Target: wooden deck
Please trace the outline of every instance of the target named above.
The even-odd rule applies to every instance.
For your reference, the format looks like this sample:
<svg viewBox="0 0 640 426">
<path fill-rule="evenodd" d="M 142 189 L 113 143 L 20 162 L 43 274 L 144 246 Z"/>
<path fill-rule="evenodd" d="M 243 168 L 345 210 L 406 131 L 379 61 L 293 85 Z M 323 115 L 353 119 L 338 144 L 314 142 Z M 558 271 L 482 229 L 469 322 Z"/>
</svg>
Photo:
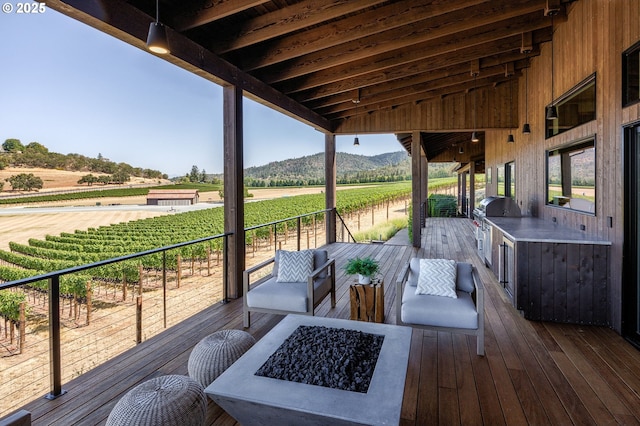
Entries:
<svg viewBox="0 0 640 426">
<path fill-rule="evenodd" d="M 486 357 L 475 355 L 475 338 L 447 333 L 414 330 L 400 424 L 413 425 L 435 424 L 542 425 L 640 424 L 640 353 L 610 329 L 530 322 L 522 318 L 509 303 L 491 272 L 481 262 L 475 251 L 471 221 L 464 219 L 428 219 L 423 234 L 424 243 L 419 255 L 468 261 L 476 265 L 486 286 Z M 54 401 L 39 399 L 23 407 L 33 413 L 33 425 L 103 424 L 116 401 L 132 387 L 152 377 L 168 374 L 186 374 L 188 357 L 193 346 L 204 336 L 224 328 L 241 328 L 242 302 L 237 300 L 225 305 L 216 305 L 136 347 L 128 352 L 64 385 L 68 393 Z M 416 251 L 408 246 L 336 243 L 328 247 L 337 264 L 338 304 L 331 310 L 327 299 L 318 309 L 318 315 L 342 318 L 349 318 L 348 284 L 353 280 L 342 272 L 341 267 L 349 257 L 371 255 L 381 260 L 384 273 L 386 323 L 395 323 L 395 279 L 400 268 Z M 283 317 L 263 314 L 252 314 L 251 332 L 258 340 Z M 236 421 L 210 402 L 208 413 L 209 425 L 234 425 Z"/>
</svg>

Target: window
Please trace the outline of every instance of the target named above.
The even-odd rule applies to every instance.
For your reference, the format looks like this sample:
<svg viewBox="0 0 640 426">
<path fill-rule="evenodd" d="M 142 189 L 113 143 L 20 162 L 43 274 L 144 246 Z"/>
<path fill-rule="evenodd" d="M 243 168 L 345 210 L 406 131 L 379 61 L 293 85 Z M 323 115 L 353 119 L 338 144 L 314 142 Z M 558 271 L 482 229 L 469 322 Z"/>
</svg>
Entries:
<svg viewBox="0 0 640 426">
<path fill-rule="evenodd" d="M 595 74 L 593 74 L 557 100 L 555 104 L 557 108 L 558 118 L 554 120 L 546 119 L 546 137 L 549 138 L 556 135 L 593 120 L 596 118 L 596 83 Z M 551 105 L 546 107 L 548 111 Z"/>
<path fill-rule="evenodd" d="M 500 196 L 504 196 L 505 194 L 505 166 L 500 164 L 497 168 L 496 180 L 497 184 L 497 195 Z"/>
<path fill-rule="evenodd" d="M 516 192 L 515 187 L 515 162 L 511 162 L 506 164 L 505 165 L 505 186 L 506 190 L 505 196 L 515 199 Z"/>
<path fill-rule="evenodd" d="M 578 142 L 574 144 L 547 151 L 547 204 L 560 207 L 591 213 L 595 213 L 595 176 L 596 172 L 595 137 L 588 140 Z"/>
<path fill-rule="evenodd" d="M 499 165 L 497 168 L 497 195 L 515 198 L 515 162 L 511 162 L 503 165 Z"/>
<path fill-rule="evenodd" d="M 629 49 L 623 53 L 622 65 L 623 77 L 623 106 L 628 106 L 640 101 L 640 40 Z"/>
</svg>

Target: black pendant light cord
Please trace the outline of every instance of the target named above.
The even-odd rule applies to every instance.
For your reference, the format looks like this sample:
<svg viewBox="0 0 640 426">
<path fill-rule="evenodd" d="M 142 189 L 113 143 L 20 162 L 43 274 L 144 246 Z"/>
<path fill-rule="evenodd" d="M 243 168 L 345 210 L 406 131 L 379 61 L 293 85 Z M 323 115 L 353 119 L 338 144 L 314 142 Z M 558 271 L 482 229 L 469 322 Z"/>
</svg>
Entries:
<svg viewBox="0 0 640 426">
<path fill-rule="evenodd" d="M 528 121 L 528 75 L 529 59 L 528 54 L 527 52 L 526 58 L 526 62 L 527 62 L 525 70 L 525 123 L 529 122 Z"/>
</svg>

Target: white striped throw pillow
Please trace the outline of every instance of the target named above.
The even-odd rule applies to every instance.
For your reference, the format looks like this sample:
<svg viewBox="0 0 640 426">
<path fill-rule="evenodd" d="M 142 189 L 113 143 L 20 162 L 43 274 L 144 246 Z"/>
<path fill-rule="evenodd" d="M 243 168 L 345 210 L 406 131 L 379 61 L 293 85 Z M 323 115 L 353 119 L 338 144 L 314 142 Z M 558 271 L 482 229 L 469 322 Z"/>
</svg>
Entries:
<svg viewBox="0 0 640 426">
<path fill-rule="evenodd" d="M 416 292 L 417 295 L 423 294 L 426 295 L 445 296 L 446 297 L 457 298 L 456 289 L 456 274 L 457 270 L 455 260 L 439 259 L 420 259 L 420 270 Z"/>
<path fill-rule="evenodd" d="M 278 262 L 277 282 L 306 282 L 308 277 L 313 271 L 313 264 L 314 260 L 313 251 L 309 250 L 291 252 L 283 250 L 279 252 Z"/>
</svg>

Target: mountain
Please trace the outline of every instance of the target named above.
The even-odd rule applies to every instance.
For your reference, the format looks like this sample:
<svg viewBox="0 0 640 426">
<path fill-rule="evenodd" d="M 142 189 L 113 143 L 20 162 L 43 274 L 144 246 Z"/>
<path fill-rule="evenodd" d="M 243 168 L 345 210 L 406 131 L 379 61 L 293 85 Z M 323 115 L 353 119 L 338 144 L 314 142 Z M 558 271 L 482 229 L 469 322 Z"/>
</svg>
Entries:
<svg viewBox="0 0 640 426">
<path fill-rule="evenodd" d="M 385 182 L 407 180 L 411 180 L 411 165 L 410 158 L 405 151 L 399 151 L 370 156 L 358 155 L 339 152 L 336 155 L 337 181 L 342 184 L 348 183 Z M 262 166 L 250 167 L 244 170 L 246 186 L 258 187 L 263 186 L 288 186 L 319 185 L 324 184 L 324 153 L 318 153 L 312 155 L 268 163 Z M 451 165 L 445 166 L 450 169 Z"/>
</svg>

